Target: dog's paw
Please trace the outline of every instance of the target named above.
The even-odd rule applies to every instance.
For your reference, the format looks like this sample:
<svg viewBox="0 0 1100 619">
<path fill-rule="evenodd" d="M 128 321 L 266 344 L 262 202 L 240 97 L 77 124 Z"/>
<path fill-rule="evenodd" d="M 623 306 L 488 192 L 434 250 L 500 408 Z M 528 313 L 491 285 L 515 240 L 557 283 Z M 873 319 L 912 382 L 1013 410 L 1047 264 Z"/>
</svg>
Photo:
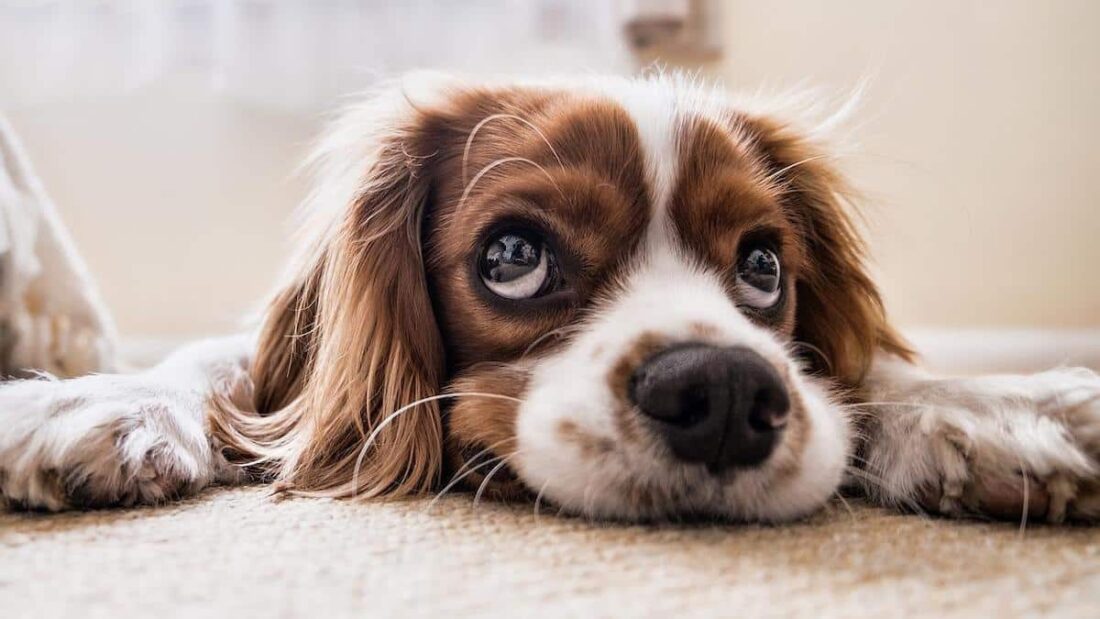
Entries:
<svg viewBox="0 0 1100 619">
<path fill-rule="evenodd" d="M 66 381 L 37 380 L 16 382 L 0 388 L 0 493 L 9 506 L 54 511 L 80 507 L 102 507 L 157 503 L 194 492 L 212 482 L 217 475 L 216 459 L 203 430 L 201 418 L 202 397 L 142 381 L 140 376 L 115 376 L 101 375 Z"/>
<path fill-rule="evenodd" d="M 1100 521 L 1100 377 L 1090 370 L 1070 367 L 1028 376 L 925 381 L 908 392 L 905 403 L 898 403 L 880 422 L 878 440 L 868 448 L 866 460 L 872 478 L 870 492 L 893 504 L 918 503 L 923 509 L 951 516 L 974 515 L 1006 519 L 1039 518 L 1056 524 L 1068 520 Z"/>
</svg>

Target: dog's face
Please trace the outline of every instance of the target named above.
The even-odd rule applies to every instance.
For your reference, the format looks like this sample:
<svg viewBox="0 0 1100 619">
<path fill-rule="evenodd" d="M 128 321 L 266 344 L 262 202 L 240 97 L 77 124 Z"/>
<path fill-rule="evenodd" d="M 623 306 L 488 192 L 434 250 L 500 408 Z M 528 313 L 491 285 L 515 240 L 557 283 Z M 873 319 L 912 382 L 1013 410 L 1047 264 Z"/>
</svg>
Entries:
<svg viewBox="0 0 1100 619">
<path fill-rule="evenodd" d="M 331 186 L 356 165 L 330 158 L 364 156 L 349 204 L 315 241 L 295 284 L 281 297 L 270 319 L 257 369 L 258 405 L 268 413 L 312 401 L 308 434 L 285 478 L 306 488 L 353 494 L 438 487 L 452 479 L 497 496 L 538 496 L 569 511 L 600 517 L 636 519 L 706 516 L 775 521 L 796 517 L 821 505 L 839 486 L 852 444 L 848 419 L 829 388 L 856 385 L 875 349 L 902 350 L 884 320 L 878 295 L 860 266 L 860 244 L 840 204 L 839 180 L 807 139 L 777 121 L 739 109 L 719 96 L 670 79 L 567 86 L 441 88 L 431 104 L 397 104 L 383 129 L 362 134 L 363 109 L 332 134 L 345 147 L 328 151 Z M 288 333 L 305 344 L 288 351 Z"/>
</svg>

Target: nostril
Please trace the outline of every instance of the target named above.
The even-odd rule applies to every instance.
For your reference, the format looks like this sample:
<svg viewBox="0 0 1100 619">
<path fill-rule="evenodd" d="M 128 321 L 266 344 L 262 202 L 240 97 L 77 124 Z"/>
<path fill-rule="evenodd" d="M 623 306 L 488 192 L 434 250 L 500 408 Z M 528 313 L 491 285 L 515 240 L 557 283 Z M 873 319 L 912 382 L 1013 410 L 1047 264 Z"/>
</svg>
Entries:
<svg viewBox="0 0 1100 619">
<path fill-rule="evenodd" d="M 789 398 L 786 390 L 775 386 L 768 386 L 758 390 L 754 395 L 748 417 L 748 422 L 751 429 L 758 433 L 768 433 L 781 429 L 787 425 L 790 407 Z"/>
</svg>

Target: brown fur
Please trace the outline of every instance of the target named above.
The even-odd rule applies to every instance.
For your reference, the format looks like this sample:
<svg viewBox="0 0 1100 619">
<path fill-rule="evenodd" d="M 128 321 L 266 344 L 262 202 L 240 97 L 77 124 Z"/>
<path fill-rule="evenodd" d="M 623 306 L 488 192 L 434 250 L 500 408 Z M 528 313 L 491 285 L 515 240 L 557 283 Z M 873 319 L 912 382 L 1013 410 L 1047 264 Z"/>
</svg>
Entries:
<svg viewBox="0 0 1100 619">
<path fill-rule="evenodd" d="M 443 350 L 427 293 L 419 240 L 420 218 L 428 198 L 430 176 L 410 165 L 404 140 L 411 136 L 398 132 L 368 174 L 367 190 L 347 208 L 339 227 L 296 282 L 278 295 L 263 326 L 252 376 L 255 386 L 254 411 L 218 403 L 211 413 L 214 435 L 233 452 L 257 460 L 265 473 L 293 492 L 341 496 L 395 494 L 425 491 L 436 484 L 442 461 L 442 430 L 438 404 L 430 401 L 391 419 L 390 415 L 406 405 L 439 393 L 443 371 Z M 368 446 L 365 439 L 374 433 L 374 441 Z"/>
<path fill-rule="evenodd" d="M 528 380 L 527 368 L 522 364 L 479 364 L 468 369 L 452 383 L 449 391 L 458 395 L 447 415 L 447 452 L 448 483 L 463 475 L 465 487 L 479 488 L 498 461 L 511 459 L 516 453 L 515 432 L 517 405 L 513 400 L 460 394 L 488 393 L 518 399 L 523 396 Z M 497 471 L 485 486 L 493 497 L 517 497 L 527 492 L 508 469 Z"/>
</svg>

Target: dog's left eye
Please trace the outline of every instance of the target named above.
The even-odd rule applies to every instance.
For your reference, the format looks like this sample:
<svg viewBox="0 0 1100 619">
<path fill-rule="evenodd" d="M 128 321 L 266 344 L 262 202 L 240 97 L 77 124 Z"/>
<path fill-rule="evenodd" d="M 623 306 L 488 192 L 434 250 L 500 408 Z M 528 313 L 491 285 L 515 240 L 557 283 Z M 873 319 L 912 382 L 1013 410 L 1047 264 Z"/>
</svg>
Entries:
<svg viewBox="0 0 1100 619">
<path fill-rule="evenodd" d="M 744 253 L 737 268 L 737 276 L 738 288 L 742 303 L 757 309 L 766 309 L 775 305 L 779 301 L 781 290 L 780 286 L 781 276 L 779 259 L 773 251 L 765 247 L 755 247 Z"/>
<path fill-rule="evenodd" d="M 483 283 L 494 293 L 507 299 L 528 299 L 541 296 L 551 290 L 556 274 L 556 266 L 554 256 L 542 238 L 530 232 L 507 232 L 492 238 L 483 249 L 479 262 L 479 270 Z"/>
</svg>

